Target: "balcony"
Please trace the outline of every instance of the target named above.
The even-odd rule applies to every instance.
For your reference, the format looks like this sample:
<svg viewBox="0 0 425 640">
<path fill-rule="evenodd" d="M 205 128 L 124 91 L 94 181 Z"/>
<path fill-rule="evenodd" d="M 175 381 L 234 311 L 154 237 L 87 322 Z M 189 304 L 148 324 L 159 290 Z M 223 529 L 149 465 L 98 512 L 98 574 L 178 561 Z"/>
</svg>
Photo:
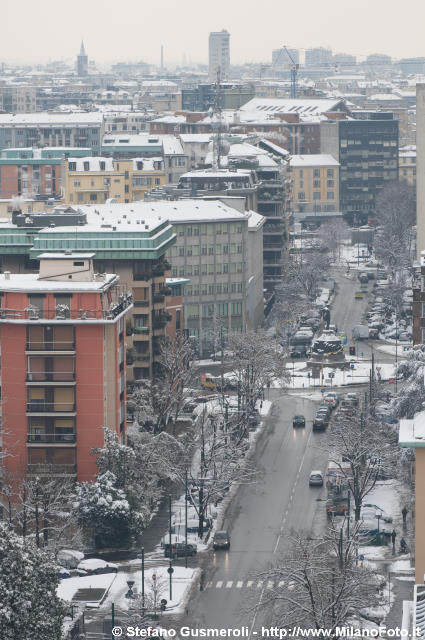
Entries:
<svg viewBox="0 0 425 640">
<path fill-rule="evenodd" d="M 75 341 L 39 341 L 29 340 L 26 345 L 26 351 L 42 352 L 46 351 L 53 352 L 75 352 Z"/>
<path fill-rule="evenodd" d="M 152 277 L 152 273 L 151 272 L 147 273 L 133 274 L 133 280 L 136 281 L 149 281 Z"/>
<path fill-rule="evenodd" d="M 148 353 L 139 353 L 141 354 L 136 353 L 134 357 L 134 360 L 137 362 L 141 361 L 144 362 L 149 362 L 151 358 L 150 354 Z"/>
<path fill-rule="evenodd" d="M 71 371 L 63 372 L 56 371 L 50 372 L 37 371 L 27 372 L 26 381 L 30 383 L 45 382 L 71 382 L 71 383 L 75 381 L 75 372 Z"/>
<path fill-rule="evenodd" d="M 75 402 L 67 402 L 63 403 L 59 402 L 48 402 L 42 399 L 34 399 L 27 402 L 27 413 L 33 413 L 37 414 L 42 413 L 68 413 L 75 412 Z"/>
<path fill-rule="evenodd" d="M 76 434 L 74 433 L 65 434 L 51 433 L 47 433 L 39 434 L 29 433 L 27 437 L 27 443 L 30 444 L 70 444 L 75 444 L 76 440 Z"/>
<path fill-rule="evenodd" d="M 165 300 L 165 296 L 162 294 L 154 294 L 153 297 L 153 302 L 156 303 L 163 303 Z"/>
<path fill-rule="evenodd" d="M 138 327 L 134 327 L 134 334 L 149 334 L 150 330 L 150 327 L 146 326 L 136 326 Z"/>
<path fill-rule="evenodd" d="M 137 307 L 149 307 L 150 305 L 150 301 L 148 300 L 135 300 L 134 302 L 134 306 Z"/>
<path fill-rule="evenodd" d="M 27 464 L 27 475 L 52 476 L 61 476 L 76 475 L 77 471 L 77 468 L 75 464 L 54 464 L 41 463 L 37 464 Z"/>
<path fill-rule="evenodd" d="M 168 296 L 172 294 L 172 289 L 169 287 L 162 287 L 164 288 L 160 288 L 160 294 L 165 295 L 163 296 Z"/>
</svg>

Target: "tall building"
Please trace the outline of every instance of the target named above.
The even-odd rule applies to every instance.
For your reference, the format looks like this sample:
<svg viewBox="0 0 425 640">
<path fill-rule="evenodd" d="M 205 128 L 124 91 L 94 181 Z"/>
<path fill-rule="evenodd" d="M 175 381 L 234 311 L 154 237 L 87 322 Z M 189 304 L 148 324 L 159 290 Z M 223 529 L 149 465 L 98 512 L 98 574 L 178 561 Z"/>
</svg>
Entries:
<svg viewBox="0 0 425 640">
<path fill-rule="evenodd" d="M 374 213 L 376 196 L 385 185 L 398 180 L 398 121 L 394 119 L 391 112 L 363 112 L 353 112 L 357 119 L 326 121 L 321 123 L 321 152 L 332 155 L 340 164 L 340 181 L 339 194 L 341 211 L 349 221 L 365 224 L 369 216 L 373 217 Z"/>
<path fill-rule="evenodd" d="M 77 57 L 77 73 L 78 77 L 88 77 L 88 57 L 86 54 L 83 41 L 81 43 L 80 51 Z"/>
<path fill-rule="evenodd" d="M 11 481 L 26 477 L 68 477 L 83 481 L 94 479 L 97 469 L 91 450 L 104 444 L 102 427 L 108 427 L 125 440 L 126 411 L 125 317 L 132 306 L 132 299 L 126 287 L 118 284 L 118 276 L 111 273 L 94 273 L 92 253 L 45 253 L 40 255 L 40 271 L 35 274 L 12 274 L 8 272 L 0 274 L 0 345 L 2 356 L 2 447 L 9 454 L 3 461 Z"/>
<path fill-rule="evenodd" d="M 417 214 L 417 257 L 420 262 L 421 255 L 425 248 L 425 84 L 416 84 L 417 97 L 416 110 L 416 146 L 417 158 L 416 162 L 417 166 L 416 178 Z"/>
<path fill-rule="evenodd" d="M 329 49 L 321 47 L 317 48 L 313 48 L 306 50 L 305 55 L 305 65 L 311 67 L 324 66 L 324 67 L 332 65 L 332 51 Z"/>
<path fill-rule="evenodd" d="M 209 36 L 209 78 L 213 83 L 216 79 L 218 67 L 220 68 L 222 80 L 228 79 L 230 74 L 230 33 L 224 29 L 219 32 L 211 32 Z"/>
<path fill-rule="evenodd" d="M 331 154 L 311 154 L 309 155 L 293 155 L 289 160 L 293 186 L 292 191 L 294 211 L 309 212 L 334 212 L 339 211 L 339 164 Z"/>
</svg>

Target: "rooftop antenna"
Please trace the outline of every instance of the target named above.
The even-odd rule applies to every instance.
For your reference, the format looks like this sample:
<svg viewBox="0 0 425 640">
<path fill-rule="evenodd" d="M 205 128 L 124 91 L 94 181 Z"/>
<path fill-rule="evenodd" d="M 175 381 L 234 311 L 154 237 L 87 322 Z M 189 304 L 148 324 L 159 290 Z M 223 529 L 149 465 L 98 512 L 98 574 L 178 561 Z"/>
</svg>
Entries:
<svg viewBox="0 0 425 640">
<path fill-rule="evenodd" d="M 299 64 L 295 62 L 290 52 L 284 44 L 284 50 L 286 51 L 287 55 L 291 62 L 289 66 L 290 70 L 291 82 L 291 99 L 296 99 L 297 95 L 297 75 L 299 67 Z"/>
</svg>

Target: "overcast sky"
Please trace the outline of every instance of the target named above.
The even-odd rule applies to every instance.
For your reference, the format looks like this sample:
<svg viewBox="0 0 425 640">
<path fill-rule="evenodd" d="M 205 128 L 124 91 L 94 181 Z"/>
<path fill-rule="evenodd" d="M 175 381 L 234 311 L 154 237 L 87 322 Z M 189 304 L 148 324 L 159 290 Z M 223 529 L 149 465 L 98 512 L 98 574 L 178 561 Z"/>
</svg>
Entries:
<svg viewBox="0 0 425 640">
<path fill-rule="evenodd" d="M 417 56 L 425 56 L 425 0 L 353 0 L 195 0 L 37 0 L 0 0 L 1 33 L 0 44 L 0 61 L 42 61 L 63 59 L 70 61 L 74 59 L 83 37 L 90 60 L 102 63 L 118 60 L 143 60 L 154 63 L 160 63 L 160 45 L 164 43 L 165 63 L 182 63 L 183 55 L 195 62 L 208 62 L 208 32 L 226 28 L 231 34 L 230 47 L 232 63 L 259 61 L 267 63 L 271 60 L 271 50 L 282 45 L 303 49 L 315 46 L 329 46 L 335 53 L 346 52 L 362 57 L 375 52 L 388 54 L 395 58 Z"/>
</svg>

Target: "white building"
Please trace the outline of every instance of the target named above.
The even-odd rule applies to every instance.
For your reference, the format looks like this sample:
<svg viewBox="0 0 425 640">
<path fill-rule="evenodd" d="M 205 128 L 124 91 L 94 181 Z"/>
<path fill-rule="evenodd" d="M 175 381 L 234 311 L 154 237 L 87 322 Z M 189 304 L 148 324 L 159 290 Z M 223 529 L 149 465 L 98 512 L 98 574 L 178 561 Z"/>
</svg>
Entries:
<svg viewBox="0 0 425 640">
<path fill-rule="evenodd" d="M 209 36 L 209 78 L 211 82 L 215 82 L 218 68 L 220 68 L 221 74 L 221 79 L 228 79 L 230 72 L 230 35 L 228 31 L 223 29 L 221 32 L 211 32 Z"/>
</svg>

